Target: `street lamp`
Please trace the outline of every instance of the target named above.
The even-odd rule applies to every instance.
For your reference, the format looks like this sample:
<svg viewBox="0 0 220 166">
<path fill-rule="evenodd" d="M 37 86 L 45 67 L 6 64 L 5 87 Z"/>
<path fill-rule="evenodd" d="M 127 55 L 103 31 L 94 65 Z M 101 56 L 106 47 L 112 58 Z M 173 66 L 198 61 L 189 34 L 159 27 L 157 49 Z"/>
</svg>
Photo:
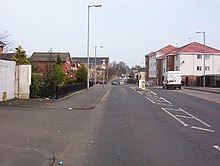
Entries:
<svg viewBox="0 0 220 166">
<path fill-rule="evenodd" d="M 96 50 L 98 46 L 95 46 L 95 83 L 96 85 L 97 77 L 97 71 L 96 68 L 97 70 L 96 65 L 97 67 L 96 58 Z M 100 48 L 104 48 L 104 46 L 100 46 Z"/>
<path fill-rule="evenodd" d="M 101 7 L 101 5 L 88 5 L 88 27 L 87 31 L 88 29 L 87 36 L 87 64 L 88 68 L 87 79 L 87 91 L 89 88 L 89 79 L 90 75 L 89 70 L 89 15 L 90 7 Z"/>
<path fill-rule="evenodd" d="M 205 87 L 205 32 L 203 31 L 204 32 L 196 32 L 197 34 L 201 34 L 202 33 L 204 38 L 204 51 L 203 49 L 204 53 L 203 66 L 203 87 Z"/>
</svg>

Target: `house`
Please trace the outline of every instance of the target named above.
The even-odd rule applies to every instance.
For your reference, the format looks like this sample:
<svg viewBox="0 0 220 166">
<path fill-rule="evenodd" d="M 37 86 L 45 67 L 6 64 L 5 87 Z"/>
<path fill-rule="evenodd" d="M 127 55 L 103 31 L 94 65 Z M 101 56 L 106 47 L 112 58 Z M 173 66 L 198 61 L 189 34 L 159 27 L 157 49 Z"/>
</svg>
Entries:
<svg viewBox="0 0 220 166">
<path fill-rule="evenodd" d="M 146 81 L 150 81 L 156 85 L 162 85 L 163 76 L 166 71 L 181 71 L 183 81 L 186 86 L 200 86 L 204 83 L 202 78 L 205 71 L 205 77 L 207 77 L 207 81 L 214 77 L 220 74 L 220 50 L 206 45 L 206 46 L 197 42 L 193 42 L 180 47 L 176 48 L 170 45 L 159 50 L 155 52 L 148 53 L 145 57 L 145 63 L 147 72 L 146 73 Z M 215 86 L 220 84 L 220 77 L 219 80 L 215 80 L 215 83 L 210 83 L 206 86 Z M 205 61 L 204 59 L 204 53 L 205 54 Z M 204 61 L 206 62 L 204 66 Z"/>
<path fill-rule="evenodd" d="M 0 60 L 2 60 L 13 61 L 14 53 L 5 53 L 3 52 L 5 44 L 4 43 L 0 41 Z"/>
<path fill-rule="evenodd" d="M 14 53 L 0 53 L 0 60 L 2 60 L 13 61 Z"/>
<path fill-rule="evenodd" d="M 108 73 L 109 57 L 90 57 L 89 60 L 89 67 L 90 78 L 94 78 L 94 80 L 96 76 L 97 80 L 102 79 L 103 75 L 103 65 L 105 62 L 105 66 L 107 70 L 104 72 L 106 72 L 105 74 L 107 77 Z M 87 57 L 72 57 L 72 65 L 75 66 L 76 66 L 78 62 L 78 64 L 84 64 L 88 69 L 87 65 L 88 67 L 87 59 L 88 61 Z"/>
<path fill-rule="evenodd" d="M 43 74 L 45 70 L 47 65 L 54 65 L 56 62 L 58 56 L 60 56 L 61 62 L 61 67 L 62 71 L 66 74 L 68 78 L 73 77 L 72 66 L 72 60 L 69 53 L 67 52 L 51 52 L 53 53 L 47 52 L 34 52 L 31 57 L 30 60 L 33 66 L 34 65 L 36 68 L 36 72 L 42 74 Z"/>
<path fill-rule="evenodd" d="M 3 53 L 3 49 L 5 45 L 4 43 L 0 41 L 0 54 Z"/>
<path fill-rule="evenodd" d="M 161 69 L 162 67 L 162 63 L 161 58 L 165 56 L 166 54 L 175 49 L 177 48 L 171 45 L 168 45 L 154 52 L 150 52 L 149 54 L 145 55 L 145 60 L 146 76 L 146 82 L 153 85 L 160 85 L 162 82 L 162 80 L 157 78 L 161 78 L 162 73 Z"/>
<path fill-rule="evenodd" d="M 206 45 L 206 46 L 197 42 L 193 42 L 191 43 L 175 49 L 167 54 L 163 59 L 163 66 L 164 72 L 167 71 L 181 71 L 182 77 L 183 80 L 186 86 L 200 86 L 203 84 L 202 80 L 202 76 L 203 76 L 205 71 L 205 75 L 216 75 L 220 74 L 220 50 L 217 49 Z M 204 54 L 205 56 L 205 60 L 204 59 Z M 205 64 L 204 66 L 204 60 Z"/>
</svg>

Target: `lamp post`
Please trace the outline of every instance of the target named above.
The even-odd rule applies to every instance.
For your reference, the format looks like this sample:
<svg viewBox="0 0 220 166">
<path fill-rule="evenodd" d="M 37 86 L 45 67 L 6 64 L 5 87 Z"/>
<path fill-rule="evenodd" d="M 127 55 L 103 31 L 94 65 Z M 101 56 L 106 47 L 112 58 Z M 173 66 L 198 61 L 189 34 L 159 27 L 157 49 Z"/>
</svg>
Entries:
<svg viewBox="0 0 220 166">
<path fill-rule="evenodd" d="M 203 86 L 204 88 L 206 84 L 205 83 L 205 32 L 204 31 L 202 32 L 195 32 L 198 34 L 202 33 L 204 38 L 204 51 L 203 49 L 204 53 L 204 57 L 202 58 L 204 58 L 203 61 Z"/>
<path fill-rule="evenodd" d="M 87 64 L 88 68 L 87 77 L 87 91 L 89 88 L 89 79 L 90 75 L 89 71 L 90 73 L 89 68 L 89 20 L 90 8 L 93 7 L 101 7 L 101 5 L 88 5 L 88 21 L 87 26 L 88 24 L 88 28 L 87 31 L 88 29 L 87 36 Z"/>
<path fill-rule="evenodd" d="M 97 67 L 96 69 L 97 64 L 96 59 L 96 50 L 98 46 L 95 46 L 95 83 L 96 85 L 97 77 L 97 69 L 96 71 Z M 100 48 L 104 48 L 104 46 L 100 46 Z"/>
</svg>

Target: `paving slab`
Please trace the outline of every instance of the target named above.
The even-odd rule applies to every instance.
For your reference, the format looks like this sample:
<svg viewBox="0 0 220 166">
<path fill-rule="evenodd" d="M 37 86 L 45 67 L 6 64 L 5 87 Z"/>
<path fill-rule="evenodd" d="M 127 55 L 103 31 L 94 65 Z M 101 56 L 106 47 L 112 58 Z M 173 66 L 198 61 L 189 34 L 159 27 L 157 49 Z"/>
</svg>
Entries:
<svg viewBox="0 0 220 166">
<path fill-rule="evenodd" d="M 46 109 L 44 108 L 51 109 L 56 108 L 64 109 L 62 108 L 71 109 L 90 109 L 94 108 L 104 95 L 109 89 L 109 86 L 96 85 L 88 90 L 83 90 L 70 95 L 58 100 L 52 99 L 53 100 L 47 99 L 28 99 L 26 100 L 16 99 L 0 102 L 0 106 L 15 106 L 24 107 L 37 108 L 42 109 L 40 108 Z"/>
</svg>

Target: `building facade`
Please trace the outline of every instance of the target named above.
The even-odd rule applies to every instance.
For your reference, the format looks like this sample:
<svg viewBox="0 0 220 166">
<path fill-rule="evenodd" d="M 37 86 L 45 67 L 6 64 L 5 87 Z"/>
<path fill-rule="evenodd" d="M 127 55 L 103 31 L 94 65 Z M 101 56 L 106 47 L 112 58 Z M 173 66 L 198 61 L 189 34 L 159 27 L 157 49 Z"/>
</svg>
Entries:
<svg viewBox="0 0 220 166">
<path fill-rule="evenodd" d="M 205 71 L 205 75 L 216 75 L 220 74 L 220 50 L 207 46 L 207 44 L 204 48 L 204 45 L 197 42 L 193 42 L 191 43 L 183 46 L 171 52 L 166 56 L 166 60 L 168 63 L 167 67 L 167 71 L 179 71 L 181 72 L 183 81 L 186 86 L 201 86 L 202 84 L 202 79 L 201 79 L 204 74 L 204 69 Z"/>
<path fill-rule="evenodd" d="M 103 80 L 103 75 L 106 79 L 107 82 L 109 62 L 109 57 L 90 57 L 89 60 L 89 70 L 90 78 L 94 80 L 100 81 Z M 72 65 L 74 66 L 79 63 L 85 65 L 88 69 L 88 58 L 86 57 L 72 57 Z"/>
<path fill-rule="evenodd" d="M 42 74 L 43 74 L 45 70 L 47 65 L 54 65 L 56 62 L 58 56 L 60 56 L 61 64 L 61 68 L 62 70 L 67 76 L 69 78 L 73 76 L 72 67 L 72 60 L 69 53 L 65 52 L 51 52 L 53 53 L 47 52 L 34 52 L 31 57 L 30 59 L 32 64 L 35 66 L 36 70 L 37 73 Z"/>
<path fill-rule="evenodd" d="M 184 83 L 184 85 L 189 86 L 200 86 L 204 83 L 202 78 L 204 74 L 205 69 L 205 77 L 211 76 L 215 76 L 220 75 L 220 50 L 206 45 L 206 46 L 197 42 L 193 42 L 188 44 L 181 47 L 176 48 L 170 45 L 163 48 L 155 52 L 151 52 L 151 53 L 145 56 L 147 73 L 146 71 L 146 81 L 151 81 L 157 85 L 162 85 L 163 76 L 166 71 L 180 71 L 182 75 L 182 79 Z M 156 68 L 155 65 L 155 60 L 156 62 Z M 205 57 L 205 62 L 204 60 Z"/>
<path fill-rule="evenodd" d="M 169 45 L 167 46 L 162 48 L 154 52 L 152 52 L 150 53 L 145 56 L 145 62 L 146 62 L 145 66 L 147 70 L 146 73 L 146 82 L 153 85 L 160 85 L 162 80 L 157 78 L 161 78 L 162 73 L 163 71 L 162 66 L 162 60 L 165 55 L 171 51 L 175 49 L 175 47 L 171 45 Z"/>
</svg>

